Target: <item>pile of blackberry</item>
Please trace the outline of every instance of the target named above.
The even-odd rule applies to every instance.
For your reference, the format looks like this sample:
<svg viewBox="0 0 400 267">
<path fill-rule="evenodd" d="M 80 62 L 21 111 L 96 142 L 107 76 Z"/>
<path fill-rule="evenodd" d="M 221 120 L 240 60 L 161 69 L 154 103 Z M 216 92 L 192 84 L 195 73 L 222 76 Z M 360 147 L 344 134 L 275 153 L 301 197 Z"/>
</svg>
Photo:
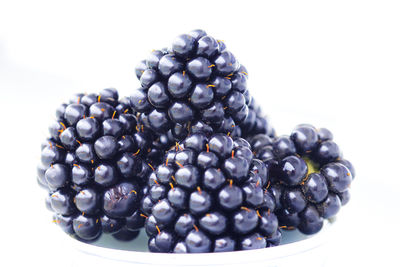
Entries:
<svg viewBox="0 0 400 267">
<path fill-rule="evenodd" d="M 41 163 L 38 167 L 38 183 L 48 191 L 47 205 L 49 209 L 55 213 L 54 220 L 65 232 L 85 241 L 94 241 L 104 232 L 114 234 L 115 238 L 124 239 L 133 238 L 138 234 L 138 230 L 143 226 L 144 220 L 138 207 L 151 169 L 151 164 L 158 164 L 164 152 L 164 144 L 151 133 L 138 127 L 136 116 L 131 110 L 127 99 L 119 99 L 118 92 L 114 89 L 104 89 L 98 94 L 79 94 L 73 97 L 69 103 L 61 105 L 57 110 L 56 115 L 57 120 L 49 127 L 50 138 L 42 145 Z"/>
<path fill-rule="evenodd" d="M 227 49 L 223 42 L 212 37 L 200 29 L 177 37 L 168 49 L 155 50 L 136 67 L 136 75 L 142 85 L 128 98 L 120 98 L 116 89 L 104 89 L 98 94 L 78 94 L 57 109 L 56 120 L 49 128 L 50 136 L 42 146 L 41 162 L 38 168 L 38 183 L 49 192 L 45 204 L 54 214 L 54 221 L 67 233 L 84 242 L 95 242 L 104 232 L 122 241 L 130 241 L 136 238 L 143 226 L 149 237 L 148 247 L 151 252 L 178 253 L 220 252 L 266 248 L 279 245 L 282 236 L 280 231 L 296 229 L 305 234 L 314 234 L 321 230 L 325 219 L 333 218 L 350 199 L 350 185 L 356 174 L 352 164 L 344 159 L 329 130 L 305 124 L 298 125 L 289 136 L 278 136 L 247 88 L 248 72 Z"/>
<path fill-rule="evenodd" d="M 339 211 L 340 207 L 347 204 L 350 198 L 350 185 L 355 176 L 355 170 L 351 163 L 343 157 L 338 145 L 334 142 L 332 133 L 325 128 L 317 129 L 311 125 L 303 124 L 296 127 L 290 136 L 281 136 L 274 139 L 262 134 L 254 136 L 249 140 L 253 146 L 256 156 L 263 160 L 271 169 L 271 186 L 277 201 L 277 214 L 281 228 L 288 229 L 298 228 L 303 234 L 314 234 L 321 230 L 325 219 L 333 218 Z"/>
<path fill-rule="evenodd" d="M 260 160 L 255 159 L 248 142 L 241 138 L 232 138 L 224 134 L 215 134 L 208 138 L 205 134 L 192 134 L 167 153 L 163 164 L 159 165 L 150 177 L 148 193 L 142 201 L 142 210 L 149 216 L 146 220 L 145 227 L 147 233 L 150 237 L 149 248 L 151 252 L 169 252 L 182 253 L 217 252 L 254 249 L 276 246 L 280 243 L 281 233 L 278 227 L 278 220 L 274 213 L 275 207 L 275 200 L 273 194 L 268 190 L 269 180 L 267 167 Z"/>
<path fill-rule="evenodd" d="M 140 114 L 140 123 L 158 133 L 167 133 L 179 142 L 190 134 L 201 131 L 209 134 L 216 133 L 228 133 L 232 136 L 246 136 L 252 132 L 263 133 L 273 136 L 275 133 L 251 97 L 247 88 L 248 73 L 245 67 L 239 63 L 233 54 L 227 50 L 223 42 L 212 37 L 202 30 L 197 30 L 181 35 L 175 38 L 170 49 L 155 50 L 136 67 L 136 75 L 142 87 L 134 91 L 131 97 L 131 103 L 132 109 Z"/>
</svg>

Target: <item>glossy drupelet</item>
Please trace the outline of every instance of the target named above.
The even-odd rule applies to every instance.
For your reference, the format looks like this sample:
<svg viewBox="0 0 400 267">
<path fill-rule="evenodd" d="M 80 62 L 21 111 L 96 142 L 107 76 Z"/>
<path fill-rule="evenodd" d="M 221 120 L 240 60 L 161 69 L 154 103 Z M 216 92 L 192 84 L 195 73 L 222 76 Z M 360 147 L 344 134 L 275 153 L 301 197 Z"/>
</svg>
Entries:
<svg viewBox="0 0 400 267">
<path fill-rule="evenodd" d="M 142 209 L 147 215 L 145 226 L 146 231 L 149 236 L 149 250 L 153 252 L 195 253 L 208 252 L 219 252 L 263 248 L 278 245 L 280 240 L 280 232 L 277 218 L 274 212 L 275 208 L 275 199 L 269 188 L 268 166 L 254 158 L 251 148 L 248 142 L 240 138 L 232 138 L 224 134 L 215 134 L 208 138 L 205 134 L 192 134 L 165 154 L 164 163 L 156 167 L 149 180 L 150 189 L 142 201 Z"/>
<path fill-rule="evenodd" d="M 135 237 L 137 230 L 143 226 L 144 220 L 139 208 L 140 201 L 146 190 L 146 186 L 152 164 L 159 164 L 168 142 L 162 143 L 159 138 L 146 131 L 137 124 L 137 120 L 126 99 L 119 100 L 118 92 L 114 89 L 104 89 L 98 94 L 81 94 L 74 96 L 68 104 L 63 104 L 57 109 L 55 122 L 49 126 L 50 138 L 42 145 L 41 162 L 38 167 L 38 181 L 40 185 L 48 190 L 47 207 L 55 213 L 54 220 L 67 233 L 81 240 L 89 242 L 95 240 L 103 233 L 113 234 L 117 239 L 126 240 Z"/>
<path fill-rule="evenodd" d="M 267 135 L 273 139 L 276 135 L 275 129 L 272 126 L 269 119 L 263 112 L 261 107 L 260 107 L 252 96 L 249 105 L 249 110 L 248 115 L 243 122 L 242 122 L 236 127 L 240 128 L 239 132 L 241 138 L 248 139 L 255 135 L 259 134 L 263 134 Z"/>
<path fill-rule="evenodd" d="M 277 200 L 277 211 L 280 227 L 287 229 L 298 228 L 303 234 L 313 234 L 318 232 L 323 226 L 324 219 L 328 219 L 336 215 L 342 206 L 348 203 L 350 196 L 350 185 L 355 176 L 354 168 L 350 162 L 344 159 L 338 145 L 334 142 L 332 133 L 325 128 L 317 129 L 310 125 L 303 124 L 296 127 L 290 136 L 281 136 L 273 139 L 263 134 L 253 136 L 249 140 L 253 146 L 257 157 L 270 166 L 271 188 Z"/>
<path fill-rule="evenodd" d="M 247 86 L 248 73 L 244 66 L 240 65 L 234 55 L 228 50 L 223 42 L 212 37 L 201 30 L 196 30 L 187 34 L 183 34 L 175 38 L 170 49 L 153 50 L 146 60 L 141 61 L 136 68 L 136 75 L 142 87 L 134 91 L 130 99 L 133 110 L 140 113 L 139 122 L 156 133 L 163 133 L 173 137 L 176 141 L 180 141 L 190 134 L 201 132 L 209 135 L 213 133 L 228 133 L 232 136 L 245 136 L 250 133 L 263 133 L 273 136 L 274 131 L 255 103 L 249 93 Z"/>
</svg>

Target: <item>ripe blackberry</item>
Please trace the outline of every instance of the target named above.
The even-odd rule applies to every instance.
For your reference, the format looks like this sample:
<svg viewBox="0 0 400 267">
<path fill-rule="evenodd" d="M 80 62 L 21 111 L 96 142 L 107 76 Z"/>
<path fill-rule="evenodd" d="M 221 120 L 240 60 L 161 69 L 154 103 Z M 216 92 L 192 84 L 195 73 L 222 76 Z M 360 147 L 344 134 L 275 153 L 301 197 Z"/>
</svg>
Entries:
<svg viewBox="0 0 400 267">
<path fill-rule="evenodd" d="M 262 118 L 259 110 L 250 103 L 252 99 L 247 89 L 247 71 L 237 60 L 232 53 L 227 50 L 224 43 L 208 35 L 203 30 L 197 30 L 179 36 L 174 40 L 170 49 L 154 50 L 147 59 L 140 62 L 136 69 L 136 74 L 141 83 L 141 87 L 134 92 L 130 99 L 133 110 L 141 114 L 141 123 L 157 133 L 167 133 L 178 141 L 182 140 L 190 134 L 199 132 L 208 133 L 228 133 L 232 136 L 242 136 L 241 131 L 248 133 L 251 129 L 260 133 L 271 133 L 271 129 L 266 120 Z M 241 129 L 240 124 L 246 127 Z"/>
<path fill-rule="evenodd" d="M 350 194 L 350 186 L 355 174 L 354 168 L 350 162 L 342 158 L 342 154 L 338 146 L 333 140 L 333 134 L 325 128 L 317 129 L 310 125 L 303 124 L 296 127 L 290 136 L 282 136 L 272 139 L 263 134 L 254 136 L 249 140 L 254 148 L 256 156 L 263 160 L 263 162 L 270 166 L 272 186 L 271 187 L 277 199 L 277 212 L 280 227 L 290 229 L 297 228 L 304 234 L 315 234 L 322 228 L 324 219 L 328 219 L 336 215 L 341 207 L 349 202 Z"/>
<path fill-rule="evenodd" d="M 42 146 L 41 163 L 38 168 L 38 183 L 49 191 L 48 206 L 55 214 L 55 222 L 59 224 L 64 231 L 84 241 L 92 241 L 99 237 L 103 232 L 113 234 L 119 239 L 124 239 L 123 234 L 115 234 L 121 230 L 132 238 L 143 225 L 144 221 L 139 208 L 140 200 L 143 195 L 152 164 L 157 164 L 161 161 L 166 145 L 150 133 L 138 127 L 137 120 L 126 99 L 119 100 L 118 92 L 114 89 L 104 89 L 99 94 L 77 95 L 67 104 L 60 105 L 56 113 L 57 120 L 49 127 L 50 137 Z"/>
<path fill-rule="evenodd" d="M 274 213 L 275 207 L 275 198 L 268 189 L 269 181 L 267 166 L 254 157 L 249 143 L 241 138 L 232 138 L 224 134 L 214 134 L 210 138 L 200 132 L 189 136 L 166 153 L 163 164 L 159 165 L 151 175 L 149 181 L 150 189 L 142 201 L 142 210 L 149 215 L 144 226 L 149 237 L 149 250 L 153 252 L 173 252 L 177 253 L 216 252 L 262 248 L 279 245 L 280 235 L 277 218 Z"/>
</svg>

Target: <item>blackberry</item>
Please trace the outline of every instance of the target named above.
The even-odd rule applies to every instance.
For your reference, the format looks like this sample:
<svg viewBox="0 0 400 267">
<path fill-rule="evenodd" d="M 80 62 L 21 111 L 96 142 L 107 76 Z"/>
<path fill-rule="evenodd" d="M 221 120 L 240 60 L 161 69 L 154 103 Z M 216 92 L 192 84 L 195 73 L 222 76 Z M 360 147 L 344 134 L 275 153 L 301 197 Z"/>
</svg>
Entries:
<svg viewBox="0 0 400 267">
<path fill-rule="evenodd" d="M 268 166 L 254 157 L 249 143 L 241 138 L 232 138 L 226 134 L 218 133 L 210 136 L 200 133 L 196 133 L 189 136 L 166 153 L 163 164 L 156 167 L 149 179 L 150 189 L 142 201 L 142 209 L 147 215 L 145 226 L 146 231 L 149 236 L 149 250 L 153 252 L 171 252 L 182 253 L 215 252 L 263 248 L 278 245 L 280 238 L 277 218 L 275 214 L 275 198 L 268 189 L 270 184 L 268 174 Z"/>
<path fill-rule="evenodd" d="M 254 148 L 256 156 L 263 160 L 265 164 L 269 166 L 273 192 L 277 200 L 277 211 L 280 227 L 287 229 L 298 228 L 303 234 L 315 234 L 323 227 L 323 221 L 336 215 L 342 206 L 348 203 L 350 196 L 350 185 L 355 176 L 354 166 L 347 160 L 343 159 L 342 154 L 338 146 L 333 140 L 333 134 L 325 128 L 317 129 L 311 125 L 301 124 L 296 127 L 290 136 L 282 136 L 272 139 L 264 134 L 255 135 L 249 139 Z"/>
<path fill-rule="evenodd" d="M 38 168 L 38 181 L 40 185 L 48 190 L 50 196 L 47 201 L 47 205 L 55 214 L 55 222 L 59 224 L 64 231 L 83 241 L 92 241 L 97 239 L 103 232 L 112 234 L 120 240 L 133 238 L 144 223 L 139 207 L 142 196 L 146 191 L 146 187 L 148 176 L 151 172 L 152 164 L 159 164 L 168 142 L 139 127 L 136 116 L 132 111 L 126 98 L 119 100 L 118 92 L 114 89 L 104 89 L 98 94 L 79 94 L 73 97 L 69 103 L 61 105 L 57 110 L 56 115 L 57 119 L 49 128 L 50 136 L 46 143 L 42 145 L 41 162 Z"/>
<path fill-rule="evenodd" d="M 175 38 L 170 49 L 153 50 L 147 59 L 140 62 L 136 69 L 136 75 L 142 86 L 135 91 L 130 98 L 132 109 L 141 114 L 139 122 L 157 133 L 166 133 L 177 141 L 181 141 L 190 134 L 201 132 L 208 134 L 217 133 L 228 133 L 232 136 L 242 136 L 242 131 L 246 134 L 251 132 L 273 134 L 273 130 L 261 113 L 249 94 L 247 87 L 247 70 L 240 64 L 232 53 L 227 50 L 224 43 L 212 37 L 201 30 L 197 30 L 181 35 Z"/>
</svg>

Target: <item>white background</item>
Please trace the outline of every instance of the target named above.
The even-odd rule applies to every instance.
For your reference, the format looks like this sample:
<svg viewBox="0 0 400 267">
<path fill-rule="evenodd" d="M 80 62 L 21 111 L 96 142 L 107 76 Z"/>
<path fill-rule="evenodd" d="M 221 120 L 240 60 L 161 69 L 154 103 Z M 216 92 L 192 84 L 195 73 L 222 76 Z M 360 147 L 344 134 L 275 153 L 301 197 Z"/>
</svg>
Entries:
<svg viewBox="0 0 400 267">
<path fill-rule="evenodd" d="M 352 187 L 352 199 L 339 216 L 341 228 L 330 248 L 330 258 L 326 266 L 372 265 L 390 266 L 398 264 L 400 173 L 399 99 L 400 81 L 400 8 L 396 1 L 212 1 L 167 1 L 68 1 L 63 3 L 52 1 L 0 1 L 0 181 L 0 222 L 2 250 L 0 260 L 2 266 L 21 264 L 48 266 L 68 266 L 70 262 L 63 243 L 53 237 L 54 231 L 60 231 L 51 224 L 51 215 L 44 209 L 43 193 L 36 184 L 35 176 L 41 142 L 46 136 L 47 126 L 54 117 L 54 109 L 73 94 L 81 91 L 92 92 L 111 86 L 120 90 L 121 95 L 129 95 L 138 85 L 134 72 L 134 66 L 152 50 L 169 45 L 176 35 L 200 28 L 225 41 L 228 47 L 249 70 L 251 92 L 262 105 L 279 134 L 288 134 L 297 123 L 309 123 L 331 129 L 346 158 L 353 162 L 358 173 Z"/>
</svg>

